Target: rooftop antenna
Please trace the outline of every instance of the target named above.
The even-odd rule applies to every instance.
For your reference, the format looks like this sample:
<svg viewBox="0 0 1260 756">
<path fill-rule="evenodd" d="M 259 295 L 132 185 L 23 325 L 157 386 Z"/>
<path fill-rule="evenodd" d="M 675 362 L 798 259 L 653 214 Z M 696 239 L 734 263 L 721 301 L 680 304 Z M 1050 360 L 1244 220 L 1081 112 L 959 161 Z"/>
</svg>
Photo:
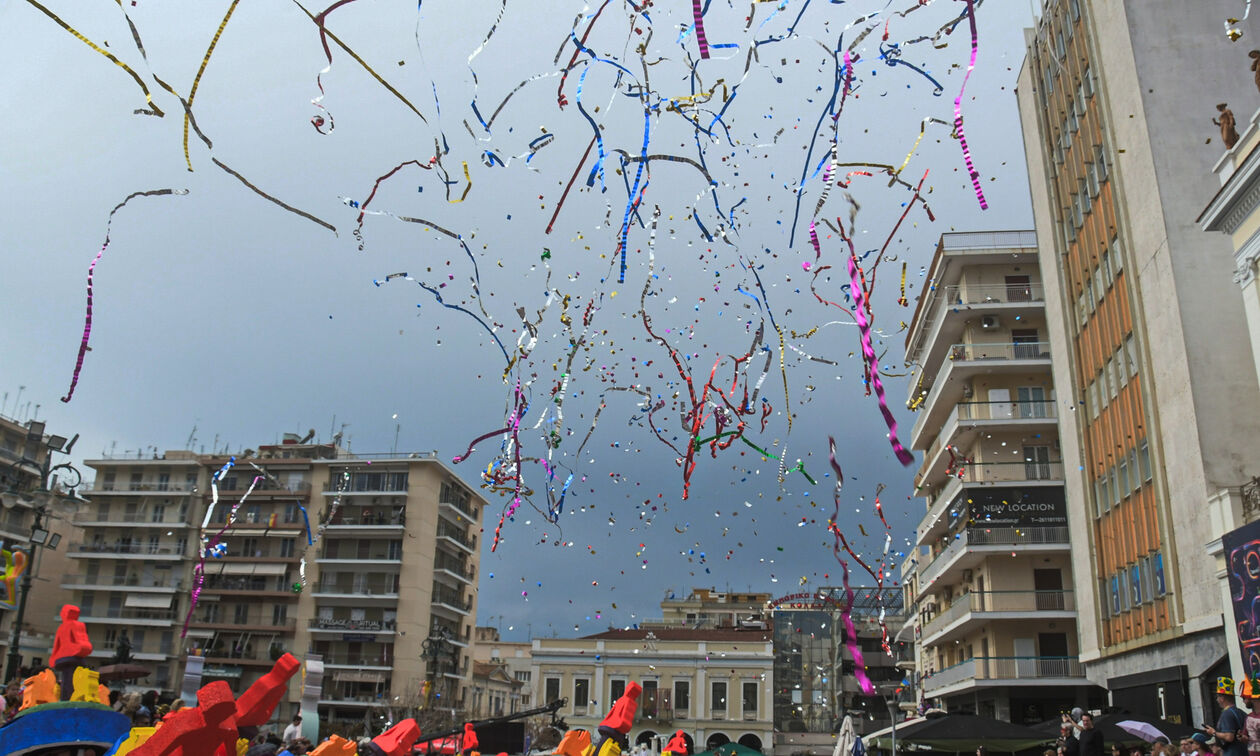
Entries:
<svg viewBox="0 0 1260 756">
<path fill-rule="evenodd" d="M 36 404 L 34 412 L 31 418 L 33 420 L 37 417 L 38 413 L 39 410 L 41 406 L 40 404 Z"/>
<path fill-rule="evenodd" d="M 9 394 L 6 390 L 3 395 L 3 400 L 0 404 L 0 415 L 4 415 L 4 410 L 7 405 L 7 401 Z"/>
<path fill-rule="evenodd" d="M 390 453 L 396 454 L 397 452 L 398 440 L 401 426 L 400 423 L 396 423 L 396 428 L 392 452 Z M 397 418 L 397 415 L 394 415 L 395 419 Z"/>
<path fill-rule="evenodd" d="M 21 396 L 24 391 L 26 387 L 23 385 L 19 385 L 19 390 L 15 399 L 15 406 L 13 411 L 16 419 L 16 417 L 20 403 Z"/>
<path fill-rule="evenodd" d="M 196 433 L 198 429 L 197 423 L 199 419 L 194 421 L 195 422 L 185 443 L 184 448 L 189 450 L 193 450 L 196 439 Z"/>
</svg>

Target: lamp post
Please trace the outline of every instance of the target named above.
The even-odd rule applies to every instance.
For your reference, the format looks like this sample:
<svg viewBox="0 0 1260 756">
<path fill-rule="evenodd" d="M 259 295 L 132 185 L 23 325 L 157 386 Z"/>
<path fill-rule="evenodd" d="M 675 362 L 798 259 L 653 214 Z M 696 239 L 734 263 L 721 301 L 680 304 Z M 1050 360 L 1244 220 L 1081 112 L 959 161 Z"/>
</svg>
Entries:
<svg viewBox="0 0 1260 756">
<path fill-rule="evenodd" d="M 450 656 L 453 645 L 450 641 L 453 637 L 450 631 L 445 627 L 435 626 L 429 637 L 422 642 L 422 653 L 429 661 L 429 672 L 433 679 L 430 689 L 430 696 L 442 694 L 438 691 L 438 686 L 442 684 L 440 678 L 443 672 L 443 663 L 446 657 Z M 426 705 L 430 702 L 426 701 Z"/>
<path fill-rule="evenodd" d="M 44 525 L 43 518 L 48 515 L 47 507 L 53 493 L 48 484 L 49 477 L 54 471 L 64 469 L 74 473 L 75 481 L 70 487 L 71 495 L 82 479 L 79 471 L 68 463 L 51 466 L 52 452 L 69 454 L 78 437 L 77 433 L 69 442 L 62 436 L 51 436 L 45 441 L 43 437 L 44 423 L 31 421 L 28 426 L 27 442 L 35 441 L 44 445 L 45 451 L 40 467 L 40 476 L 36 493 L 40 499 L 35 507 L 35 519 L 31 528 L 29 561 L 20 583 L 20 593 L 10 639 L 4 678 L 8 682 L 17 678 L 21 662 L 20 644 L 26 606 L 32 586 L 38 547 L 56 548 L 60 540 L 60 534 L 52 534 Z"/>
</svg>

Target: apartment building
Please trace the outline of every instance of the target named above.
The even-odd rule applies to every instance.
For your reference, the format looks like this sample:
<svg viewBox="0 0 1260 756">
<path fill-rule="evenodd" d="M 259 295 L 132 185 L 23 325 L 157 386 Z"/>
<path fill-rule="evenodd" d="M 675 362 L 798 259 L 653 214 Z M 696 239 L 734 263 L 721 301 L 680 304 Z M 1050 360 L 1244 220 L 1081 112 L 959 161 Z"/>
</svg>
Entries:
<svg viewBox="0 0 1260 756">
<path fill-rule="evenodd" d="M 535 701 L 533 694 L 531 642 L 508 642 L 502 641 L 497 627 L 480 626 L 475 628 L 475 640 L 473 648 L 473 662 L 482 662 L 502 668 L 508 678 L 518 683 L 509 693 L 506 705 L 509 713 L 549 703 L 545 701 Z M 474 687 L 478 682 L 478 678 L 474 675 Z"/>
<path fill-rule="evenodd" d="M 835 735 L 846 715 L 851 715 L 858 734 L 868 734 L 891 724 L 891 712 L 896 710 L 902 699 L 896 694 L 905 673 L 896 665 L 902 658 L 913 655 L 913 644 L 900 639 L 905 620 L 901 588 L 855 587 L 851 607 L 843 587 L 822 587 L 805 601 L 792 601 L 793 608 L 773 608 L 772 621 L 775 652 L 773 678 L 774 753 L 779 755 L 806 754 L 821 756 L 834 752 Z M 841 612 L 847 607 L 857 632 L 857 645 L 863 657 L 863 668 L 877 691 L 874 697 L 862 693 L 855 676 L 855 660 L 849 649 Z M 883 649 L 886 632 L 889 650 Z M 882 611 L 884 624 L 879 623 Z"/>
<path fill-rule="evenodd" d="M 771 598 L 770 593 L 748 591 L 743 593 L 731 591 L 720 592 L 713 588 L 691 588 L 685 597 L 678 597 L 672 594 L 661 602 L 662 618 L 641 620 L 640 627 L 651 627 L 658 623 L 667 626 L 726 627 L 739 627 L 741 623 L 754 622 L 761 619 Z"/>
<path fill-rule="evenodd" d="M 1210 169 L 1220 156 L 1216 130 L 1206 121 L 1231 91 L 1220 84 L 1247 75 L 1246 47 L 1227 44 L 1219 21 L 1236 10 L 1227 0 L 1188 4 L 1171 0 L 1046 0 L 1028 44 L 1017 87 L 1045 296 L 1055 384 L 1061 395 L 1060 438 L 1066 464 L 1065 479 L 1081 657 L 1090 680 L 1109 689 L 1112 704 L 1188 723 L 1212 718 L 1211 681 L 1229 672 L 1216 560 L 1224 513 L 1241 509 L 1239 486 L 1255 473 L 1252 450 L 1260 438 L 1260 393 L 1242 299 L 1231 293 L 1236 261 L 1228 238 L 1203 233 L 1193 221 L 1219 186 Z"/>
<path fill-rule="evenodd" d="M 1078 659 L 1077 615 L 1058 423 L 1061 404 L 1056 398 L 1046 320 L 1046 300 L 1038 263 L 1037 235 L 1031 231 L 943 233 L 929 269 L 929 283 L 919 300 L 906 339 L 907 362 L 915 366 L 909 403 L 918 413 L 909 444 L 924 454 L 914 481 L 927 509 L 916 531 L 916 644 L 922 695 L 950 710 L 1021 723 L 1041 722 L 1068 708 L 1101 704 L 1101 692 L 1091 686 Z"/>
<path fill-rule="evenodd" d="M 104 665 L 125 636 L 134 660 L 152 670 L 152 675 L 139 683 L 144 687 L 170 691 L 179 687 L 185 648 L 180 635 L 189 604 L 193 561 L 197 551 L 198 529 L 205 505 L 201 492 L 207 478 L 202 463 L 193 451 L 169 451 L 162 455 L 100 458 L 85 463 L 96 472 L 95 481 L 83 495 L 90 500 L 72 519 L 80 531 L 80 541 L 69 546 L 70 569 L 60 578 L 66 601 L 78 605 L 94 649 L 92 657 Z"/>
<path fill-rule="evenodd" d="M 286 433 L 284 442 L 243 452 L 217 482 L 218 504 L 212 508 L 211 478 L 229 461 L 227 457 L 174 450 L 148 458 L 107 458 L 87 462 L 97 473 L 90 504 L 74 518 L 83 535 L 69 550 L 76 565 L 61 578 L 66 600 L 80 605 L 98 657 L 111 657 L 125 634 L 135 660 L 154 671 L 137 685 L 171 691 L 178 687 L 187 652 L 205 656 L 204 681 L 224 680 L 240 693 L 286 652 L 322 655 L 325 665 L 321 719 L 360 723 L 378 706 L 434 704 L 457 709 L 473 674 L 469 649 L 476 604 L 480 518 L 485 502 L 432 454 L 352 455 L 337 447 Z M 202 522 L 226 549 L 208 557 L 199 601 L 190 618 L 188 612 Z M 274 716 L 281 721 L 296 711 L 302 687 L 296 681 Z M 188 616 L 187 638 L 178 637 Z"/>
<path fill-rule="evenodd" d="M 77 470 L 58 470 L 42 482 L 41 477 L 56 464 L 49 456 L 72 445 L 65 437 L 48 434 L 44 423 L 36 420 L 20 421 L 0 415 L 0 541 L 3 549 L 20 551 L 33 558 L 28 565 L 32 579 L 31 593 L 27 601 L 19 645 L 21 667 L 38 667 L 48 662 L 61 604 L 57 583 L 70 565 L 65 552 L 76 531 L 69 518 L 78 505 L 80 482 Z M 21 590 L 19 583 L 12 594 L 0 586 L 0 661 L 3 665 L 7 659 Z M 43 543 L 32 550 L 32 535 Z"/>
<path fill-rule="evenodd" d="M 772 744 L 773 639 L 770 630 L 659 625 L 655 627 L 614 630 L 574 639 L 535 638 L 532 642 L 532 675 L 540 702 L 568 698 L 568 705 L 558 712 L 572 727 L 594 731 L 630 680 L 642 685 L 635 725 L 628 735 L 631 745 L 645 744 L 659 751 L 675 731 L 682 729 L 695 753 L 733 741 L 766 753 Z"/>
<path fill-rule="evenodd" d="M 356 456 L 341 453 L 334 459 L 315 459 L 311 471 L 311 526 L 322 533 L 306 566 L 307 585 L 298 602 L 297 647 L 324 657 L 324 691 L 320 702 L 321 720 L 346 723 L 362 722 L 369 709 L 382 705 L 427 706 L 451 710 L 464 709 L 473 673 L 471 649 L 477 605 L 479 551 L 478 542 L 485 499 L 464 484 L 435 454 Z"/>
</svg>

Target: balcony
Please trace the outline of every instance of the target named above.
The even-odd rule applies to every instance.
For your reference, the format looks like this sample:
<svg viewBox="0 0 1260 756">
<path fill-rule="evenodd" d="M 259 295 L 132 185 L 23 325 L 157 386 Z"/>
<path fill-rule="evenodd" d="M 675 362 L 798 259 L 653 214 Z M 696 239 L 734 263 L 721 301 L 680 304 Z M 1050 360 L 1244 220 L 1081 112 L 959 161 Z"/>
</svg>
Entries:
<svg viewBox="0 0 1260 756">
<path fill-rule="evenodd" d="M 78 512 L 71 517 L 71 522 L 80 527 L 116 527 L 163 528 L 168 529 L 189 527 L 190 523 L 186 522 L 186 518 L 179 518 L 178 510 L 169 514 L 164 514 L 157 519 L 153 519 L 153 513 L 149 511 L 105 512 Z"/>
<path fill-rule="evenodd" d="M 122 543 L 108 544 L 94 544 L 74 544 L 69 551 L 69 557 L 74 558 L 122 558 L 129 559 L 137 555 L 145 556 L 145 561 L 178 561 L 184 558 L 184 554 L 169 546 L 152 546 L 145 544 L 126 544 Z"/>
<path fill-rule="evenodd" d="M 937 433 L 936 438 L 924 456 L 918 477 L 920 485 L 928 485 L 927 481 L 944 471 L 945 446 L 967 449 L 982 434 L 1026 430 L 1038 432 L 1057 429 L 1057 403 L 1049 400 L 1025 400 L 1027 401 L 961 402 L 956 404 Z M 921 448 L 922 439 L 912 439 L 915 448 Z M 924 433 L 932 432 L 925 426 Z"/>
<path fill-rule="evenodd" d="M 470 613 L 473 601 L 472 596 L 466 596 L 460 591 L 452 590 L 439 584 L 435 584 L 432 599 L 433 608 L 445 609 L 461 616 L 466 616 Z"/>
<path fill-rule="evenodd" d="M 929 289 L 925 294 L 926 300 L 922 306 L 923 316 L 915 331 L 913 340 L 907 344 L 907 360 L 924 365 L 934 365 L 941 357 L 942 347 L 961 337 L 967 320 L 972 320 L 979 316 L 990 315 L 1001 318 L 1005 316 L 1020 322 L 1026 322 L 1044 312 L 1044 289 L 1041 283 L 1005 284 L 972 284 L 964 283 Z"/>
<path fill-rule="evenodd" d="M 373 655 L 338 653 L 327 653 L 321 655 L 326 668 L 345 668 L 384 671 L 393 670 L 393 660 L 392 655 L 385 654 Z"/>
<path fill-rule="evenodd" d="M 988 555 L 1011 551 L 1013 547 L 1024 553 L 1039 551 L 1059 551 L 1067 547 L 1069 529 L 1065 526 L 1037 527 L 996 527 L 988 528 L 977 526 L 968 528 L 957 534 L 947 547 L 940 552 L 931 561 L 921 564 L 919 578 L 921 589 L 926 592 L 932 582 L 955 570 L 970 568 L 980 563 Z"/>
<path fill-rule="evenodd" d="M 925 624 L 922 630 L 922 645 L 930 646 L 962 636 L 975 625 L 998 620 L 1030 619 L 1043 620 L 1070 619 L 1076 616 L 1074 594 L 1071 590 L 1045 590 L 1041 591 L 998 591 L 972 592 L 957 598 L 947 608 Z"/>
<path fill-rule="evenodd" d="M 331 550 L 325 547 L 317 556 L 317 563 L 330 565 L 375 564 L 379 565 L 390 564 L 400 565 L 402 560 L 401 552 L 391 552 L 383 549 L 379 550 L 371 550 L 366 553 L 356 552 L 343 554 L 340 550 Z"/>
<path fill-rule="evenodd" d="M 142 593 L 173 593 L 183 590 L 184 584 L 182 579 L 174 577 L 161 577 L 134 575 L 117 576 L 113 575 L 70 574 L 62 577 L 61 588 L 67 590 L 104 591 L 116 591 Z"/>
<path fill-rule="evenodd" d="M 193 618 L 189 623 L 189 628 L 207 629 L 221 631 L 238 631 L 261 632 L 292 633 L 296 628 L 296 618 L 284 618 L 277 620 L 260 617 L 248 617 L 243 620 L 229 620 L 225 617 L 204 615 Z"/>
<path fill-rule="evenodd" d="M 1079 685 L 1085 683 L 1083 666 L 1076 657 L 976 657 L 936 672 L 925 675 L 922 683 L 924 692 L 930 696 L 948 695 L 976 687 L 999 685 L 1010 686 Z"/>
<path fill-rule="evenodd" d="M 97 623 L 123 625 L 170 625 L 175 619 L 175 611 L 168 609 L 120 608 L 122 609 L 107 609 L 104 616 L 81 616 L 80 620 L 87 624 Z"/>
<path fill-rule="evenodd" d="M 329 535 L 392 532 L 401 532 L 405 529 L 406 519 L 405 512 L 375 512 L 362 508 L 342 508 L 324 525 Z"/>
<path fill-rule="evenodd" d="M 928 496 L 929 503 L 927 513 L 917 528 L 918 545 L 927 545 L 952 523 L 953 518 L 944 516 L 952 512 L 966 511 L 966 491 L 977 488 L 1028 487 L 1047 487 L 1062 486 L 1065 480 L 1063 462 L 1009 462 L 975 463 L 963 465 L 962 470 L 951 475 L 937 492 Z"/>
<path fill-rule="evenodd" d="M 1050 368 L 1050 342 L 1012 342 L 1008 343 L 956 343 L 949 346 L 945 358 L 933 377 L 926 371 L 922 387 L 911 380 L 911 391 L 928 389 L 928 394 L 919 412 L 919 417 L 910 435 L 910 439 L 920 439 L 927 428 L 936 428 L 944 424 L 947 411 L 963 399 L 963 387 L 972 378 L 979 375 L 1015 375 L 1023 373 L 1048 373 Z M 932 366 L 925 364 L 924 370 L 929 371 Z"/>
<path fill-rule="evenodd" d="M 116 494 L 167 495 L 181 496 L 194 492 L 195 489 L 182 484 L 153 482 L 145 483 L 115 482 L 102 482 L 98 488 L 94 484 L 92 488 L 79 492 L 86 498 Z"/>
<path fill-rule="evenodd" d="M 342 633 L 346 632 L 359 633 L 387 633 L 391 634 L 395 632 L 396 624 L 395 620 L 331 618 L 314 618 L 309 620 L 308 627 L 314 631 L 326 631 Z"/>
<path fill-rule="evenodd" d="M 439 523 L 437 530 L 437 541 L 438 545 L 445 544 L 453 546 L 458 550 L 468 554 L 476 554 L 476 536 L 468 535 L 457 529 L 445 526 L 445 523 Z"/>
<path fill-rule="evenodd" d="M 237 577 L 230 577 L 222 575 L 206 574 L 201 593 L 228 596 L 236 595 L 263 598 L 281 598 L 288 597 L 297 598 L 298 594 L 294 593 L 286 583 L 282 587 L 278 585 L 276 577 L 245 576 Z"/>
<path fill-rule="evenodd" d="M 441 501 L 439 504 L 439 511 L 445 511 L 454 515 L 457 519 L 461 518 L 468 521 L 475 523 L 479 517 L 472 511 L 473 507 L 469 507 L 467 502 L 461 503 L 454 501 Z"/>
<path fill-rule="evenodd" d="M 672 691 L 658 689 L 657 691 L 646 690 L 642 692 L 638 712 L 638 717 L 643 720 L 650 720 L 660 723 L 670 722 L 676 717 L 672 703 Z"/>
<path fill-rule="evenodd" d="M 439 553 L 434 563 L 435 577 L 448 576 L 463 584 L 471 585 L 477 580 L 477 573 L 472 567 L 459 560 L 449 558 L 446 554 Z"/>
<path fill-rule="evenodd" d="M 382 581 L 380 582 L 342 583 L 335 583 L 321 584 L 315 587 L 313 594 L 317 599 L 330 599 L 347 600 L 351 602 L 378 599 L 382 600 L 397 601 L 399 595 L 396 581 Z"/>
</svg>

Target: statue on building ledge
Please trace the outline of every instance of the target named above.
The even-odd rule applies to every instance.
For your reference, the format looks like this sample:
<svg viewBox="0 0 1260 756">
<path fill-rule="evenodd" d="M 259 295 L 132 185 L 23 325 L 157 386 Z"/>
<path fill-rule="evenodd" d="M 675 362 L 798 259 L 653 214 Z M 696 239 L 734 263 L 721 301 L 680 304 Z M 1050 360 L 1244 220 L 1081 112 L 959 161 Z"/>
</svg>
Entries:
<svg viewBox="0 0 1260 756">
<path fill-rule="evenodd" d="M 1227 103 L 1221 103 L 1217 105 L 1217 109 L 1220 114 L 1219 118 L 1213 118 L 1212 122 L 1220 127 L 1221 136 L 1227 150 L 1232 149 L 1239 140 L 1239 136 L 1235 127 L 1235 118 L 1231 110 L 1228 108 Z"/>
</svg>

